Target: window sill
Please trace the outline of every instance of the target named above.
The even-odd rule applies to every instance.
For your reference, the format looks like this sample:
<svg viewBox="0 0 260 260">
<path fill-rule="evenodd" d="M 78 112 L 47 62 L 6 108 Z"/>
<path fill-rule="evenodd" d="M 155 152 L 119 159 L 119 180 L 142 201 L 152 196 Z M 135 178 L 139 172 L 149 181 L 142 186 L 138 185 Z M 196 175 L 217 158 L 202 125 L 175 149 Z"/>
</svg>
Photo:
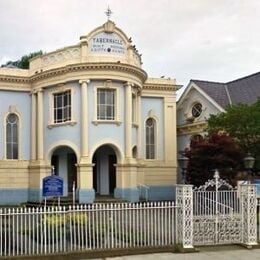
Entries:
<svg viewBox="0 0 260 260">
<path fill-rule="evenodd" d="M 123 123 L 121 121 L 113 120 L 94 120 L 91 122 L 95 125 L 104 124 L 117 124 L 115 125 L 119 126 Z"/>
<path fill-rule="evenodd" d="M 56 123 L 49 123 L 47 127 L 50 129 L 54 128 L 55 127 L 65 126 L 68 125 L 73 126 L 77 124 L 77 122 L 75 121 L 66 121 L 68 122 Z"/>
</svg>

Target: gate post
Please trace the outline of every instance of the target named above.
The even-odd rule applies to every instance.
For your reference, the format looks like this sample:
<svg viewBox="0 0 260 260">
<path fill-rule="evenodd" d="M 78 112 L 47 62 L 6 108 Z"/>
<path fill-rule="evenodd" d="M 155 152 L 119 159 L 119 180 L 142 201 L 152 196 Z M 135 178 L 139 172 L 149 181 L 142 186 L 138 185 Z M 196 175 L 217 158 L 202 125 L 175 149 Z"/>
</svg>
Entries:
<svg viewBox="0 0 260 260">
<path fill-rule="evenodd" d="M 257 216 L 256 218 L 257 210 L 257 209 L 256 186 L 251 184 L 247 185 L 241 185 L 241 196 L 242 202 L 241 200 L 242 212 L 243 238 L 242 243 L 248 246 L 256 245 L 257 243 Z"/>
<path fill-rule="evenodd" d="M 182 244 L 183 248 L 193 248 L 193 194 L 192 185 L 177 185 L 176 190 L 176 198 L 178 209 L 178 217 L 176 225 L 178 225 L 178 237 L 179 237 Z"/>
</svg>

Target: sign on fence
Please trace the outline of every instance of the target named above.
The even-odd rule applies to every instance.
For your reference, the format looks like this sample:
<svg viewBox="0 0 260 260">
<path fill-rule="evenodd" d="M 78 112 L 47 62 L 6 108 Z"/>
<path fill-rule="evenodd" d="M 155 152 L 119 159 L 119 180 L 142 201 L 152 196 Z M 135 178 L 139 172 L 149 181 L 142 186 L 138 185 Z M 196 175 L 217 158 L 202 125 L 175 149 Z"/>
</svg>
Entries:
<svg viewBox="0 0 260 260">
<path fill-rule="evenodd" d="M 48 176 L 44 178 L 43 179 L 43 197 L 50 197 L 52 196 L 59 197 L 63 196 L 63 180 L 61 177 L 54 175 L 50 175 L 52 176 Z"/>
</svg>

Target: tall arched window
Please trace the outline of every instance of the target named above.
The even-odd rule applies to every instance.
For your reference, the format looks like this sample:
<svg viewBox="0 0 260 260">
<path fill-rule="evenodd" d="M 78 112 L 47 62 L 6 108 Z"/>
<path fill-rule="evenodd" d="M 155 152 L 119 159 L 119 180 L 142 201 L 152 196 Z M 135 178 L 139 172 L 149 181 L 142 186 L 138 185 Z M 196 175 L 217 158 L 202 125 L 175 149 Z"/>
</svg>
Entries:
<svg viewBox="0 0 260 260">
<path fill-rule="evenodd" d="M 152 118 L 148 118 L 146 121 L 146 159 L 155 159 L 156 143 L 155 137 L 156 127 L 156 121 Z"/>
<path fill-rule="evenodd" d="M 13 113 L 12 113 L 8 115 L 6 121 L 6 158 L 9 159 L 18 159 L 18 132 L 19 120 L 17 115 Z"/>
</svg>

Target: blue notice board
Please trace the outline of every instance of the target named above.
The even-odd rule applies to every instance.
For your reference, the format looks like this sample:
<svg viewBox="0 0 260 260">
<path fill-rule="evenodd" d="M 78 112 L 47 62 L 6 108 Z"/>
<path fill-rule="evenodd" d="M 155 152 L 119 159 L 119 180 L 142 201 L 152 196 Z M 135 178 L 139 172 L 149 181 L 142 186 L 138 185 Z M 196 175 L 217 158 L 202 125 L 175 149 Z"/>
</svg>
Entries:
<svg viewBox="0 0 260 260">
<path fill-rule="evenodd" d="M 52 196 L 59 197 L 63 196 L 63 180 L 61 177 L 54 175 L 50 176 L 48 176 L 44 178 L 43 179 L 43 197 L 47 197 Z"/>
</svg>

